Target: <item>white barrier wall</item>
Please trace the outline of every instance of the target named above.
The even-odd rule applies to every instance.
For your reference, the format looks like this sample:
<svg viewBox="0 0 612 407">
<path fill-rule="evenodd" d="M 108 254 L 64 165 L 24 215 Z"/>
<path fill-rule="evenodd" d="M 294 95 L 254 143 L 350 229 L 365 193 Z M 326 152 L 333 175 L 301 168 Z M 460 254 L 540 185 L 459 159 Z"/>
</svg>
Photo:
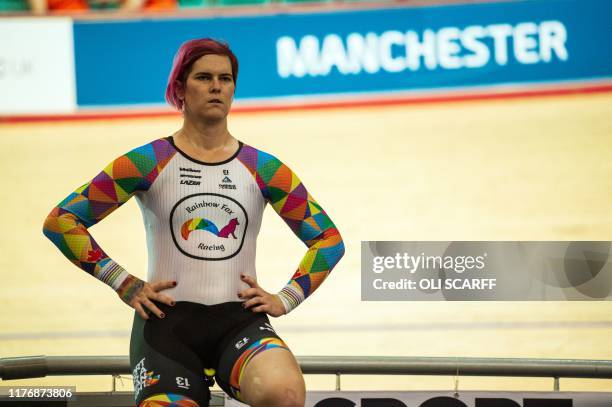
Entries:
<svg viewBox="0 0 612 407">
<path fill-rule="evenodd" d="M 612 405 L 612 393 L 562 392 L 492 392 L 460 391 L 456 393 L 448 391 L 410 392 L 376 391 L 369 392 L 345 391 L 325 392 L 315 391 L 307 393 L 306 407 L 608 407 Z M 226 397 L 225 407 L 246 407 L 246 405 Z"/>
<path fill-rule="evenodd" d="M 76 111 L 76 95 L 73 30 L 72 20 L 68 18 L 0 18 L 0 114 L 38 114 L 71 113 Z"/>
</svg>

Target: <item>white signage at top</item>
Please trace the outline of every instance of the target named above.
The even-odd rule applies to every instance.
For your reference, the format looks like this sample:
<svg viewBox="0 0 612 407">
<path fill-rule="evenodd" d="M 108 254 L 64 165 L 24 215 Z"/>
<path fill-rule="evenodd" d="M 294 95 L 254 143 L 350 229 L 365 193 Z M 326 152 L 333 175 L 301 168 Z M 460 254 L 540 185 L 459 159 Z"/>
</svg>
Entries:
<svg viewBox="0 0 612 407">
<path fill-rule="evenodd" d="M 568 60 L 567 41 L 567 29 L 561 21 L 524 22 L 516 25 L 496 24 L 486 26 L 474 25 L 463 28 L 445 27 L 435 31 L 427 29 L 420 33 L 413 31 L 404 32 L 392 30 L 379 34 L 370 32 L 366 34 L 352 33 L 343 38 L 336 34 L 329 34 L 320 39 L 313 35 L 307 35 L 298 40 L 288 36 L 279 37 L 276 44 L 278 73 L 281 78 L 312 76 L 326 76 L 335 68 L 342 74 L 377 73 L 381 71 L 393 73 L 407 71 L 443 69 L 478 68 L 487 65 L 493 60 L 497 65 L 504 66 L 513 58 L 520 64 L 548 63 L 555 59 L 562 61 Z"/>
</svg>

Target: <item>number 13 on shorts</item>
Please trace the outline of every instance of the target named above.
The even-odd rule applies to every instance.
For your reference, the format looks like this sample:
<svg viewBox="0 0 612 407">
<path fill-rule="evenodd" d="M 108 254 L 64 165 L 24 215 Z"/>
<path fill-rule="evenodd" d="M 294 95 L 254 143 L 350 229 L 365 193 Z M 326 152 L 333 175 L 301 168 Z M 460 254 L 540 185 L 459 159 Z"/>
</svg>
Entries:
<svg viewBox="0 0 612 407">
<path fill-rule="evenodd" d="M 189 389 L 190 385 L 188 379 L 189 378 L 180 377 L 176 377 L 176 382 L 178 387 L 186 389 Z"/>
</svg>

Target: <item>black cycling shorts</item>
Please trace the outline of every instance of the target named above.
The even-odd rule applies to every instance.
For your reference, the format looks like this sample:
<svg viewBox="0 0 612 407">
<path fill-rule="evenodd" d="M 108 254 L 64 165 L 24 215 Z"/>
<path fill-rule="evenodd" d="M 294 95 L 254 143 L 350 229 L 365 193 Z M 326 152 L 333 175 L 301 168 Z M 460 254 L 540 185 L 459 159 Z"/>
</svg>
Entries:
<svg viewBox="0 0 612 407">
<path fill-rule="evenodd" d="M 190 302 L 177 302 L 173 307 L 155 301 L 159 309 L 166 315 L 161 319 L 148 310 L 149 319 L 144 321 L 136 311 L 130 343 L 130 363 L 133 374 L 135 398 L 137 407 L 145 399 L 152 398 L 162 401 L 180 400 L 186 397 L 196 402 L 201 407 L 208 407 L 210 398 L 210 386 L 214 385 L 214 379 L 227 394 L 241 401 L 239 381 L 243 369 L 256 353 L 274 348 L 288 348 L 275 332 L 265 313 L 255 313 L 242 307 L 242 302 L 229 302 L 209 306 Z M 186 400 L 181 406 L 191 406 Z"/>
</svg>

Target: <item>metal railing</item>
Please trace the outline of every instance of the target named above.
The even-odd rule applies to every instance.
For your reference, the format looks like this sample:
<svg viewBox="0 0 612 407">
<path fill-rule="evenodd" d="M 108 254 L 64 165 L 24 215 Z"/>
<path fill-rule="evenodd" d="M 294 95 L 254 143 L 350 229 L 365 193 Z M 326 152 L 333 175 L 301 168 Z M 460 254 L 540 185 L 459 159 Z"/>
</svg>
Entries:
<svg viewBox="0 0 612 407">
<path fill-rule="evenodd" d="M 608 360 L 493 358 L 433 357 L 385 357 L 297 356 L 298 361 L 304 374 L 330 374 L 336 376 L 336 390 L 340 390 L 340 378 L 342 374 L 375 375 L 433 375 L 456 376 L 549 377 L 554 379 L 554 390 L 559 392 L 559 378 L 587 378 L 612 379 L 612 361 Z M 110 375 L 114 377 L 131 373 L 128 356 L 30 356 L 26 357 L 0 358 L 0 379 L 5 380 L 23 379 L 62 375 Z"/>
</svg>

